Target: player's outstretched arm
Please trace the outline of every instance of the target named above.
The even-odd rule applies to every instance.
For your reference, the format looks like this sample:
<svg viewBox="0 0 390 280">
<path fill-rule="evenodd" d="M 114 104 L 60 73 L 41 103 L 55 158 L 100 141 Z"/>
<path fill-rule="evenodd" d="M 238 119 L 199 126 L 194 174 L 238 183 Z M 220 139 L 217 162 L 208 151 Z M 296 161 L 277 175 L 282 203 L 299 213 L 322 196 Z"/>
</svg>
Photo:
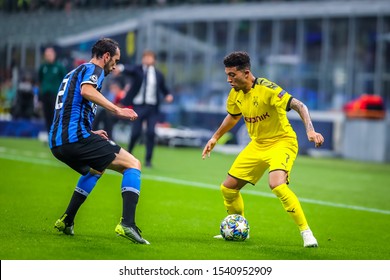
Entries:
<svg viewBox="0 0 390 280">
<path fill-rule="evenodd" d="M 323 144 L 324 140 L 324 138 L 321 134 L 316 132 L 312 123 L 312 122 L 307 106 L 302 102 L 295 98 L 293 98 L 290 104 L 290 108 L 296 111 L 300 116 L 304 124 L 306 130 L 307 136 L 309 141 L 315 143 L 315 147 L 319 147 Z"/>
<path fill-rule="evenodd" d="M 204 159 L 207 157 L 205 156 L 210 157 L 211 150 L 214 148 L 218 140 L 227 132 L 235 126 L 241 117 L 241 115 L 237 116 L 231 116 L 233 115 L 228 114 L 223 121 L 220 126 L 204 147 L 202 154 L 202 158 Z"/>
<path fill-rule="evenodd" d="M 122 108 L 114 104 L 103 96 L 100 92 L 96 90 L 94 86 L 90 84 L 84 84 L 83 86 L 82 84 L 81 94 L 84 98 L 104 108 L 112 113 L 118 117 L 133 120 L 137 119 L 138 116 L 134 110 L 127 108 Z"/>
</svg>

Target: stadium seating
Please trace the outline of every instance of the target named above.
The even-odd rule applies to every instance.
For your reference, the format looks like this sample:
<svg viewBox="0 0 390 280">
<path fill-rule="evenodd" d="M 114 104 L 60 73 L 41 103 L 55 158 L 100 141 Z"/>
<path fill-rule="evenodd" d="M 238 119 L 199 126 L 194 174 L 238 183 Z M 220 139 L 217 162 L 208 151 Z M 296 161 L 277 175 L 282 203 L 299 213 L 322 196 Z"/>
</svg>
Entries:
<svg viewBox="0 0 390 280">
<path fill-rule="evenodd" d="M 103 9 L 83 10 L 72 10 L 69 14 L 62 11 L 37 11 L 33 12 L 12 14 L 0 12 L 0 26 L 5 27 L 0 29 L 0 37 L 8 40 L 2 40 L 1 44 L 11 43 L 16 44 L 24 43 L 29 44 L 33 44 L 37 42 L 44 43 L 53 43 L 58 38 L 69 35 L 80 33 L 80 30 L 87 30 L 94 28 L 102 27 L 123 20 L 127 20 L 140 12 L 135 7 L 128 7 L 124 8 L 120 8 L 101 10 Z"/>
</svg>

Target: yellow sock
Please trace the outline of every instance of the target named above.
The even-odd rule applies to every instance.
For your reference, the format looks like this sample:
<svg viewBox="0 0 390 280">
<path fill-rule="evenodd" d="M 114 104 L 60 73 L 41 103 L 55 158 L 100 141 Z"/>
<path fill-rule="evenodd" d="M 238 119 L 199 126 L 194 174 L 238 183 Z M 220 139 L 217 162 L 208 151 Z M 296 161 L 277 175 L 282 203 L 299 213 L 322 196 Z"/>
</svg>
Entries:
<svg viewBox="0 0 390 280">
<path fill-rule="evenodd" d="M 220 188 L 224 199 L 224 204 L 227 210 L 228 214 L 238 214 L 242 216 L 244 216 L 244 204 L 243 199 L 239 190 L 226 188 L 226 187 L 221 184 Z"/>
<path fill-rule="evenodd" d="M 303 211 L 299 201 L 297 197 L 286 184 L 282 184 L 273 189 L 272 191 L 280 200 L 284 208 L 290 215 L 299 228 L 300 232 L 301 231 L 308 229 L 309 227 Z"/>
</svg>

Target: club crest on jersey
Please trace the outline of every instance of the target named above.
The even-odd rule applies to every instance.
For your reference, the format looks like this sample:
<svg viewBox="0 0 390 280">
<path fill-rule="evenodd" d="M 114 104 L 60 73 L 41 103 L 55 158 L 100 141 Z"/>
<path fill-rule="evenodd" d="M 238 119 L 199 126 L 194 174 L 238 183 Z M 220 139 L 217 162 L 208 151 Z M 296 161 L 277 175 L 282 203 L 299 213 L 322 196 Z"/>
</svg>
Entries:
<svg viewBox="0 0 390 280">
<path fill-rule="evenodd" d="M 259 103 L 258 100 L 258 96 L 254 96 L 253 99 L 253 105 L 256 107 L 258 107 Z"/>
<path fill-rule="evenodd" d="M 90 81 L 94 82 L 92 83 L 97 83 L 98 79 L 97 75 L 93 75 L 90 77 Z"/>
</svg>

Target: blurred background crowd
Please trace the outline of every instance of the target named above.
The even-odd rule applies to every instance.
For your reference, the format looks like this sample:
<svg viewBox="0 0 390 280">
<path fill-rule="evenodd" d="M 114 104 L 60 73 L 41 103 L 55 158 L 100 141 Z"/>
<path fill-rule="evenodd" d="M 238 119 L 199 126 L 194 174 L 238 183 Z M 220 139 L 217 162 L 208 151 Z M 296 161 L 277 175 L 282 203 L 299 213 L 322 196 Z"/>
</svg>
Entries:
<svg viewBox="0 0 390 280">
<path fill-rule="evenodd" d="M 78 64 L 88 61 L 91 44 L 99 37 L 110 36 L 122 45 L 122 63 L 132 64 L 140 62 L 143 50 L 150 49 L 156 53 L 157 65 L 165 75 L 167 85 L 175 96 L 173 104 L 163 104 L 161 121 L 177 127 L 182 126 L 215 129 L 225 112 L 225 100 L 230 88 L 227 84 L 222 62 L 224 56 L 232 50 L 246 50 L 252 58 L 252 70 L 256 75 L 270 79 L 307 104 L 313 115 L 313 119 L 324 125 L 329 122 L 329 136 L 332 140 L 328 149 L 339 150 L 340 124 L 344 124 L 345 110 L 347 105 L 363 96 L 374 96 L 380 99 L 381 105 L 374 108 L 385 112 L 390 104 L 390 6 L 388 0 L 310 1 L 280 1 L 206 0 L 202 1 L 152 0 L 46 0 L 0 0 L 0 35 L 2 39 L 0 43 L 0 115 L 3 120 L 30 119 L 43 120 L 43 112 L 40 98 L 39 68 L 44 61 L 44 50 L 50 46 L 56 51 L 56 60 L 68 71 Z M 131 80 L 123 79 L 112 88 L 108 78 L 103 95 L 124 94 L 125 88 L 131 87 Z M 380 119 L 386 118 L 385 114 L 376 115 Z"/>
<path fill-rule="evenodd" d="M 265 0 L 258 1 L 252 0 L 2 0 L 0 3 L 3 10 L 8 12 L 29 11 L 33 11 L 42 9 L 57 10 L 65 10 L 74 8 L 78 9 L 89 8 L 110 8 L 128 6 L 139 6 L 143 7 L 158 6 L 169 6 L 183 4 L 196 4 L 219 3 L 227 3 L 250 2 L 261 2 Z M 268 0 L 271 1 L 282 1 L 286 2 L 291 0 Z"/>
</svg>

